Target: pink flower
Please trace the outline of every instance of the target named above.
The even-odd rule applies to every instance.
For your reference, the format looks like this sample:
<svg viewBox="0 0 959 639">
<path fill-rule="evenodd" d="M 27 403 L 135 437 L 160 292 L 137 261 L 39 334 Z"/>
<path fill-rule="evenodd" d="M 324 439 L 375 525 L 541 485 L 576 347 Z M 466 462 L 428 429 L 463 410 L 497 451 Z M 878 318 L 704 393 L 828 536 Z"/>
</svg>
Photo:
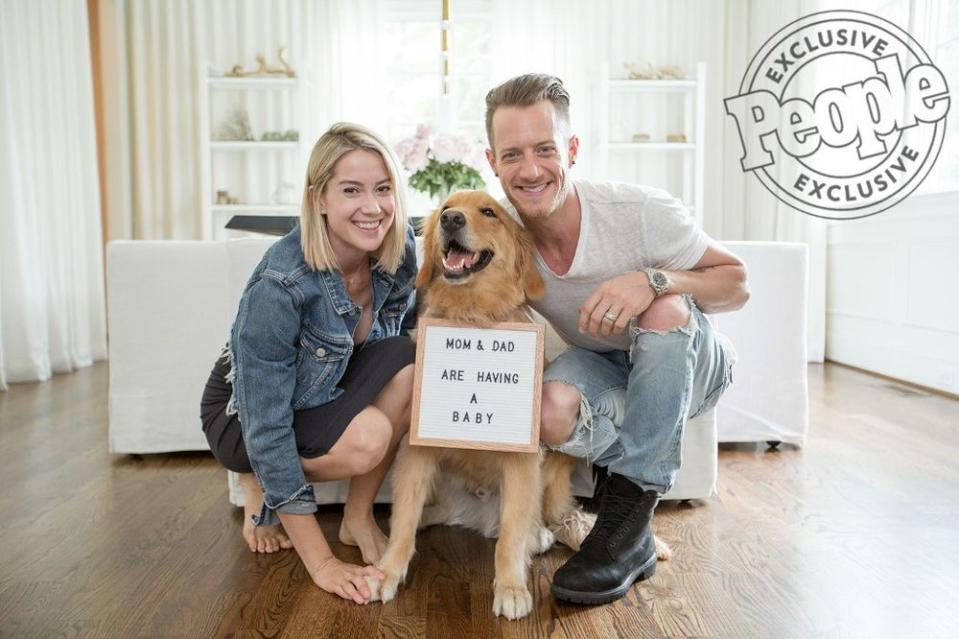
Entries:
<svg viewBox="0 0 959 639">
<path fill-rule="evenodd" d="M 465 158 L 464 163 L 480 172 L 489 165 L 486 156 L 484 146 L 478 140 L 471 153 Z"/>
<path fill-rule="evenodd" d="M 474 146 L 469 137 L 464 134 L 456 132 L 445 132 L 436 136 L 433 142 L 432 149 L 433 154 L 436 160 L 441 163 L 454 162 L 465 162 L 474 154 Z"/>
<path fill-rule="evenodd" d="M 427 153 L 428 147 L 428 140 L 415 135 L 414 137 L 405 138 L 395 145 L 395 150 L 401 162 L 406 169 L 410 171 L 415 172 L 425 168 L 428 163 Z"/>
<path fill-rule="evenodd" d="M 459 160 L 459 150 L 457 141 L 453 135 L 448 133 L 440 133 L 434 138 L 432 146 L 432 152 L 435 159 L 441 163 L 446 163 Z"/>
<path fill-rule="evenodd" d="M 427 150 L 428 152 L 428 144 L 427 140 L 417 138 L 412 148 L 405 158 L 404 163 L 409 170 L 415 172 L 420 170 L 426 167 L 428 163 Z"/>
</svg>

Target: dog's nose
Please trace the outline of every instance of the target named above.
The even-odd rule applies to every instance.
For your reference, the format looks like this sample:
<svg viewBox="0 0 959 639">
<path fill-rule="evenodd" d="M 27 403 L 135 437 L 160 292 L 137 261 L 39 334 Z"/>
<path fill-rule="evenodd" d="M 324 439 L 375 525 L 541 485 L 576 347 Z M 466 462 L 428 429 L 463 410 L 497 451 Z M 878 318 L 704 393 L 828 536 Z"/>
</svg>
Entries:
<svg viewBox="0 0 959 639">
<path fill-rule="evenodd" d="M 463 212 L 456 210 L 447 210 L 442 212 L 440 221 L 442 229 L 449 232 L 458 230 L 464 226 L 466 221 Z"/>
</svg>

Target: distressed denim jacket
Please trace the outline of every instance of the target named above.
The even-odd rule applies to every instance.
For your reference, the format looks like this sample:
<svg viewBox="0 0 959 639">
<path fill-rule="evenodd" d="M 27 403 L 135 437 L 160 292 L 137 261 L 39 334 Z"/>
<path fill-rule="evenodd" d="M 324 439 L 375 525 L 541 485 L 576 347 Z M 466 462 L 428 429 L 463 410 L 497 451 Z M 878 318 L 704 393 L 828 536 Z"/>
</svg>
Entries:
<svg viewBox="0 0 959 639">
<path fill-rule="evenodd" d="M 228 412 L 238 412 L 244 441 L 252 466 L 264 490 L 264 504 L 259 516 L 253 518 L 256 525 L 278 524 L 276 512 L 309 513 L 317 511 L 312 486 L 305 480 L 292 427 L 294 411 L 313 408 L 337 399 L 344 391 L 338 387 L 354 348 L 352 335 L 362 311 L 350 298 L 340 271 L 314 271 L 306 264 L 300 245 L 300 226 L 271 246 L 255 269 L 244 290 L 226 350 L 233 364 L 228 379 L 234 384 Z M 372 268 L 373 324 L 365 342 L 370 343 L 393 336 L 410 327 L 403 317 L 414 320 L 416 261 L 414 234 L 411 227 L 407 229 L 405 257 L 394 275 Z"/>
</svg>

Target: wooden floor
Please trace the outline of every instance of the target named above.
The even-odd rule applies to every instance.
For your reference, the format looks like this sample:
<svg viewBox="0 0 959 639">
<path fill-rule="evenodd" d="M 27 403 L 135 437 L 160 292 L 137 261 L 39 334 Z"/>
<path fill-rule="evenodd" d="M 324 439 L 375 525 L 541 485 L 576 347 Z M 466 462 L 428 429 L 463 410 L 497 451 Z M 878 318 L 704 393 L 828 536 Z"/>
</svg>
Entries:
<svg viewBox="0 0 959 639">
<path fill-rule="evenodd" d="M 0 395 L 0 599 L 0 637 L 102 636 L 107 637 L 162 636 L 467 637 L 616 637 L 705 636 L 746 637 L 959 637 L 959 401 L 916 391 L 836 365 L 810 366 L 811 430 L 807 448 L 770 451 L 755 445 L 725 445 L 720 452 L 719 495 L 701 503 L 660 505 L 655 528 L 673 547 L 676 557 L 617 604 L 592 608 L 558 604 L 548 593 L 550 575 L 570 554 L 559 547 L 532 563 L 535 614 L 515 623 L 491 617 L 492 542 L 460 529 L 436 528 L 422 533 L 409 584 L 392 604 L 355 606 L 314 588 L 293 553 L 255 557 L 241 543 L 241 513 L 227 504 L 225 474 L 207 453 L 119 457 L 107 453 L 106 363 L 91 368 L 44 383 L 19 385 Z M 339 511 L 328 507 L 319 517 L 329 538 L 334 539 Z M 339 556 L 358 561 L 356 550 L 335 546 Z"/>
</svg>

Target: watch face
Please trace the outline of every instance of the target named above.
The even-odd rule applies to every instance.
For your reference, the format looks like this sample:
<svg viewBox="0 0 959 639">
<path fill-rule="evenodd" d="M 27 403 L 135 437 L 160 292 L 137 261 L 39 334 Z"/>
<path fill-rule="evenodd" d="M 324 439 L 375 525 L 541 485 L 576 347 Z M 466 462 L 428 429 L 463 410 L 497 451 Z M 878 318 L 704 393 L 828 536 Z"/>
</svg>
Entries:
<svg viewBox="0 0 959 639">
<path fill-rule="evenodd" d="M 666 276 L 661 272 L 655 272 L 653 275 L 653 284 L 656 289 L 662 291 L 666 289 L 668 285 L 668 281 Z"/>
</svg>

